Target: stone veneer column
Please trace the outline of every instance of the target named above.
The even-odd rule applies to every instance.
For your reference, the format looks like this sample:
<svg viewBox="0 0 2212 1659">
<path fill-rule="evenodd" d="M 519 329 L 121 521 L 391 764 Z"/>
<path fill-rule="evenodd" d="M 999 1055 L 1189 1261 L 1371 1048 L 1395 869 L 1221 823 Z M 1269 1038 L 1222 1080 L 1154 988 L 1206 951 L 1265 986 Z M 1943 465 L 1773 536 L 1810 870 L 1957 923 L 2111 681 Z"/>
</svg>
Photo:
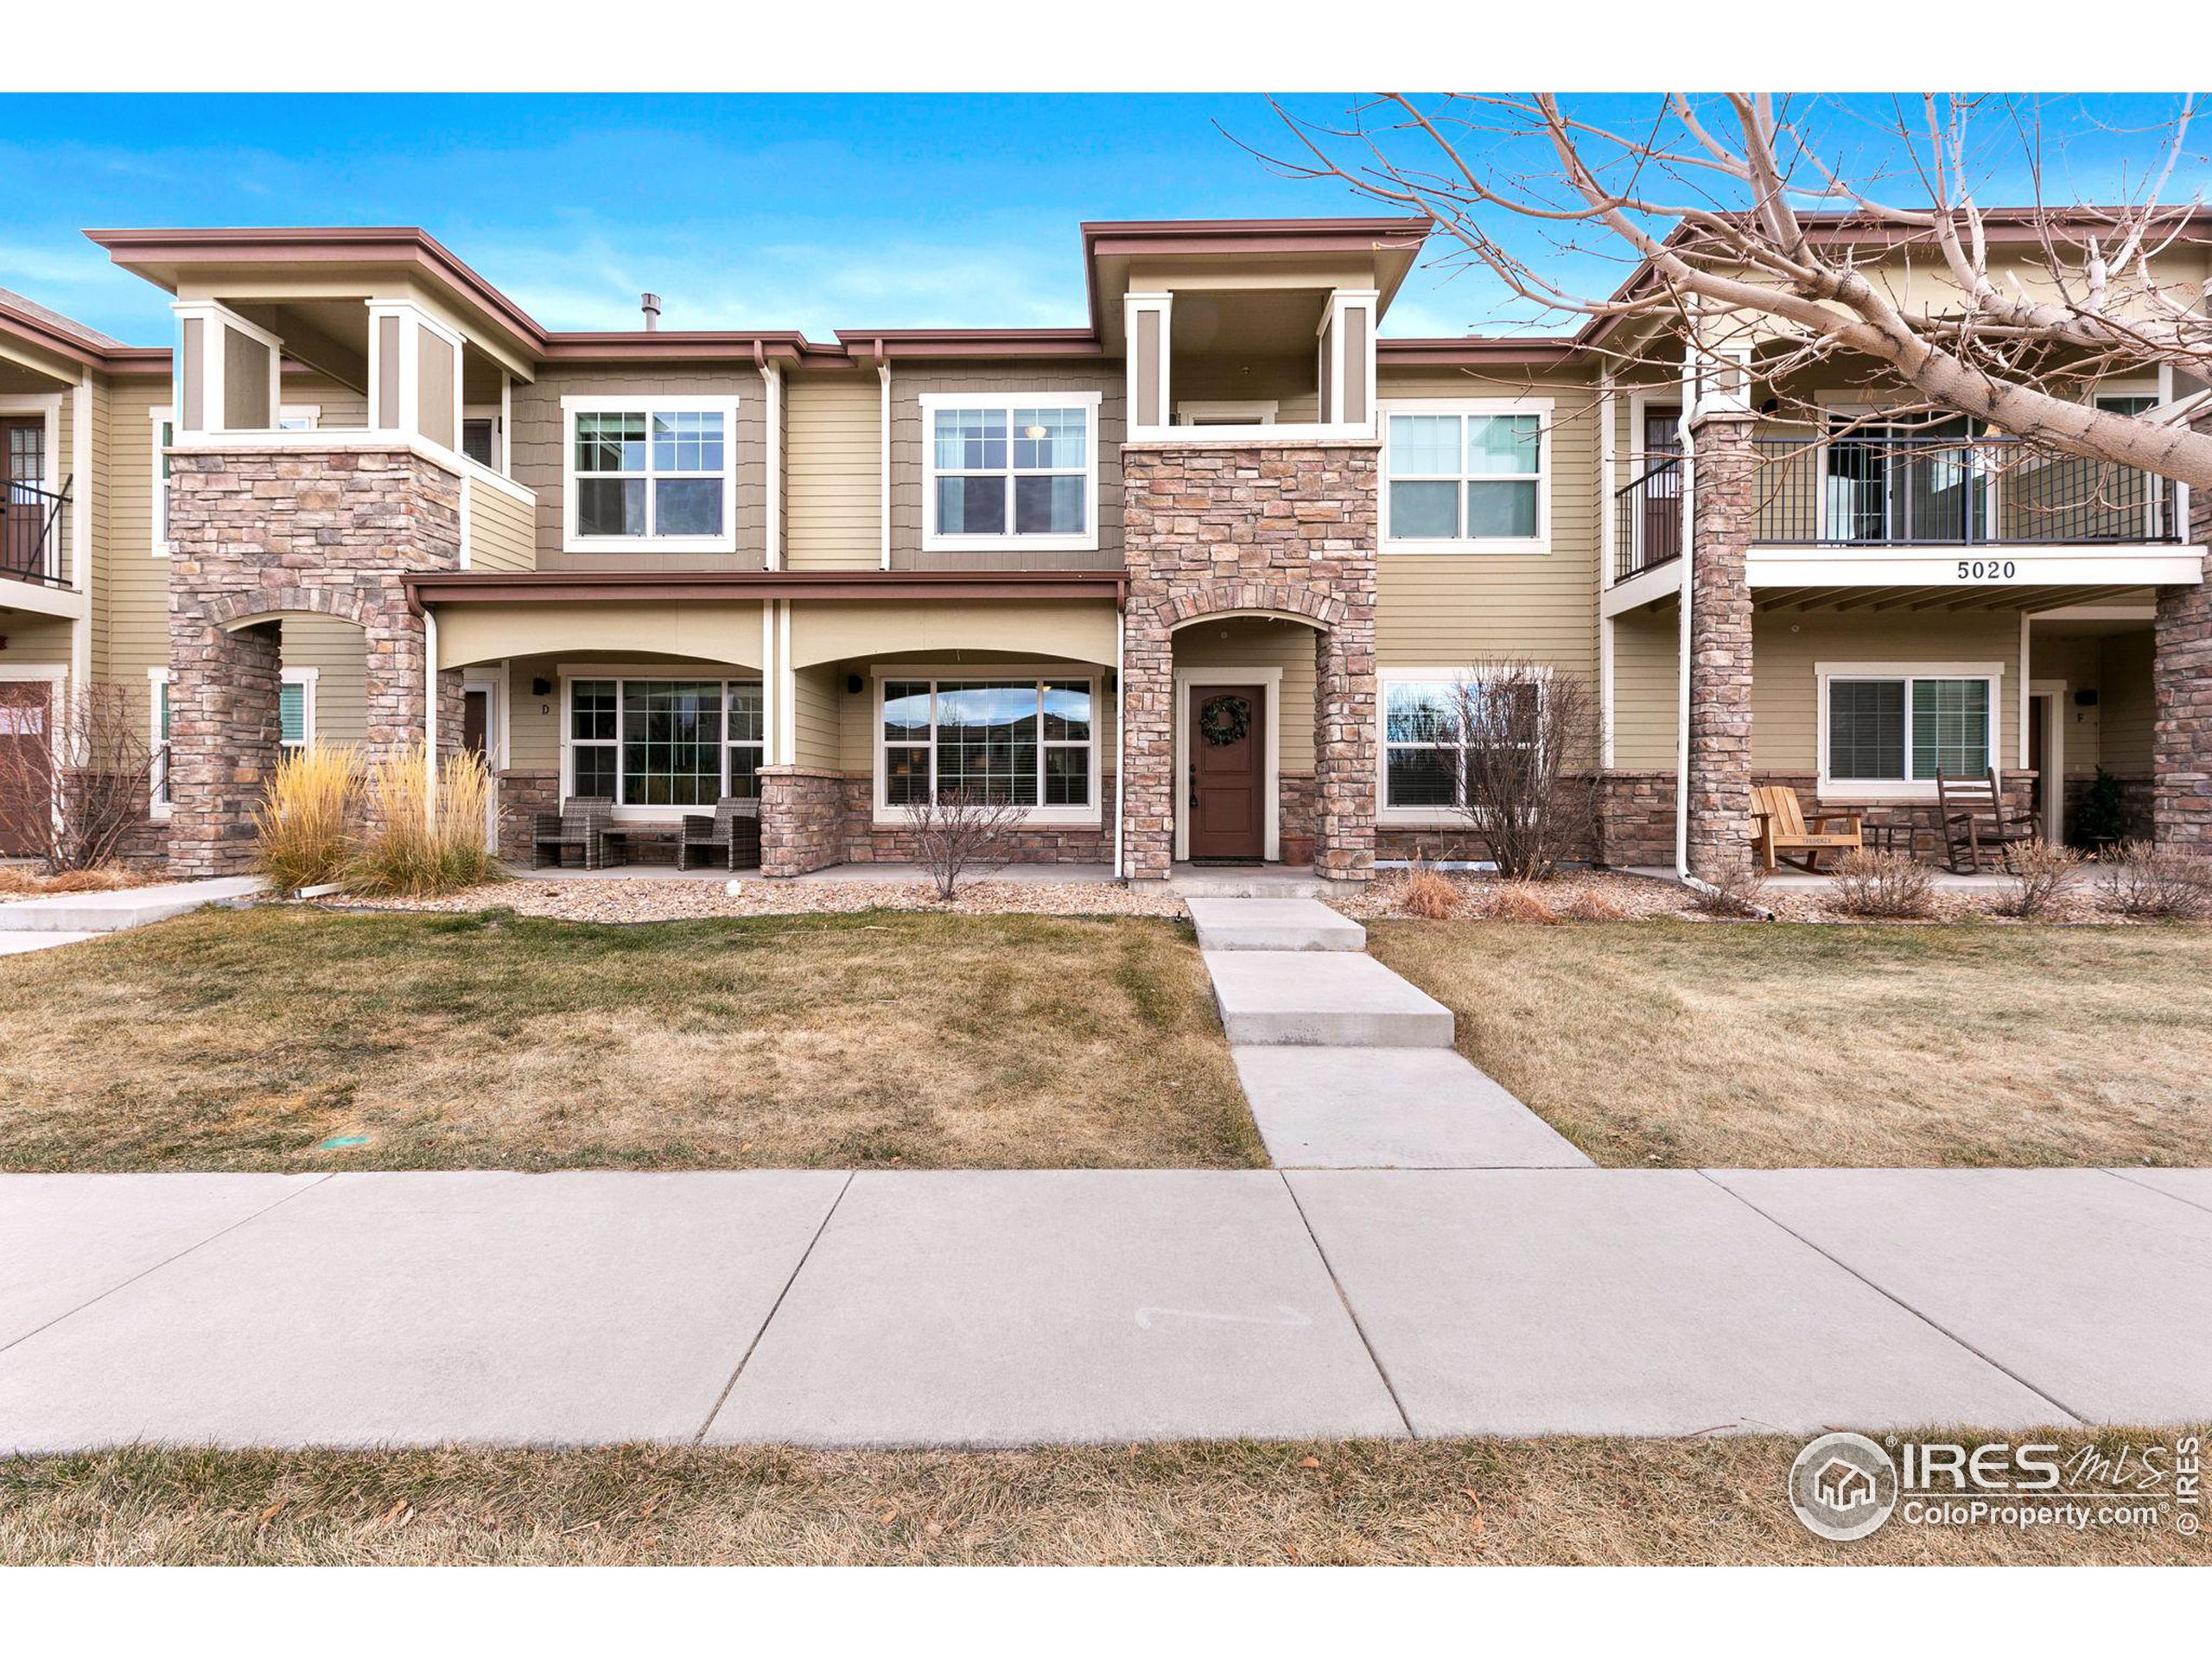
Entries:
<svg viewBox="0 0 2212 1659">
<path fill-rule="evenodd" d="M 1123 869 L 1131 880 L 1162 880 L 1171 873 L 1177 792 L 1184 782 L 1174 775 L 1173 633 L 1179 626 L 1216 613 L 1269 614 L 1299 619 L 1317 629 L 1315 866 L 1336 880 L 1367 880 L 1374 861 L 1377 445 L 1372 440 L 1277 446 L 1179 438 L 1124 444 L 1124 548 L 1129 578 L 1122 671 Z"/>
<path fill-rule="evenodd" d="M 843 774 L 834 770 L 790 766 L 762 766 L 758 773 L 761 804 L 761 874 L 766 877 L 791 877 L 826 868 L 842 861 Z"/>
<path fill-rule="evenodd" d="M 172 457 L 168 525 L 173 547 L 168 570 L 171 671 L 170 861 L 180 875 L 238 874 L 251 866 L 253 812 L 278 747 L 279 618 L 290 615 L 333 616 L 360 627 L 365 657 L 365 744 L 371 759 L 417 743 L 424 734 L 428 659 L 425 620 L 408 607 L 404 584 L 409 575 L 458 569 L 461 523 L 458 474 L 405 448 L 181 452 Z M 462 727 L 461 675 L 447 670 L 438 675 L 440 751 L 457 751 Z"/>
<path fill-rule="evenodd" d="M 1752 525 L 1756 463 L 1751 415 L 1730 413 L 1705 415 L 1694 423 L 1694 501 L 1688 600 L 1691 605 L 1688 860 L 1691 873 L 1707 878 L 1751 865 L 1752 607 L 1747 582 L 1747 555 Z"/>
<path fill-rule="evenodd" d="M 2152 796 L 2152 830 L 2158 842 L 2196 854 L 2212 855 L 2212 586 L 2165 587 L 2157 590 L 2152 670 L 2155 709 Z M 2212 535 L 2212 491 L 2191 491 L 2189 539 L 2202 547 Z"/>
</svg>

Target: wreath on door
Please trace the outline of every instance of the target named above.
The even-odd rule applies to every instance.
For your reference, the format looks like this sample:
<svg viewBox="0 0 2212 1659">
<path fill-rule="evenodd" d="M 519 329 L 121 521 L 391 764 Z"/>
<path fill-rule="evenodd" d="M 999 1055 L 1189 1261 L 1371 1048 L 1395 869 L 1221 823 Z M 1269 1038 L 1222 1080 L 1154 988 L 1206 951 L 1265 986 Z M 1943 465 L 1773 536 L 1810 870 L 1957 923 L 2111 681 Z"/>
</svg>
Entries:
<svg viewBox="0 0 2212 1659">
<path fill-rule="evenodd" d="M 1212 746 L 1226 746 L 1243 741 L 1249 734 L 1250 725 L 1250 706 L 1247 699 L 1231 695 L 1220 695 L 1209 699 L 1201 707 L 1198 722 L 1201 735 Z"/>
</svg>

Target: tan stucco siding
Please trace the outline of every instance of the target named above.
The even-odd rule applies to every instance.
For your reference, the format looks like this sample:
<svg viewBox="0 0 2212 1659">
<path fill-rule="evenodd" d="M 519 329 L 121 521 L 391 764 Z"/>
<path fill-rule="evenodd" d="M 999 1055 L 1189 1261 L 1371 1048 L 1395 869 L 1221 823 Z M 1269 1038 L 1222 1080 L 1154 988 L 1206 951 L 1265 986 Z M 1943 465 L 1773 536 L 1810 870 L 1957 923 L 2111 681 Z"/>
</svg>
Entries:
<svg viewBox="0 0 2212 1659">
<path fill-rule="evenodd" d="M 1463 667 L 1484 658 L 1521 658 L 1589 677 L 1595 677 L 1598 572 L 1599 416 L 1591 387 L 1579 380 L 1528 382 L 1433 371 L 1388 375 L 1379 390 L 1386 416 L 1393 403 L 1410 400 L 1550 398 L 1551 417 L 1546 429 L 1548 532 L 1543 553 L 1382 552 L 1378 563 L 1377 648 L 1382 667 Z"/>
<path fill-rule="evenodd" d="M 1268 667 L 1281 669 L 1281 694 L 1270 715 L 1279 734 L 1279 764 L 1282 772 L 1304 773 L 1313 770 L 1315 740 L 1315 632 L 1303 625 L 1253 618 L 1229 618 L 1192 624 L 1173 635 L 1173 667 L 1179 671 L 1188 668 Z"/>
<path fill-rule="evenodd" d="M 874 569 L 880 565 L 880 387 L 872 376 L 865 379 L 797 377 L 786 382 L 788 511 L 785 543 L 787 567 L 793 569 Z"/>
<path fill-rule="evenodd" d="M 791 661 L 798 666 L 913 652 L 1000 652 L 1110 664 L 1115 661 L 1116 613 L 1109 601 L 906 602 L 861 601 L 792 604 Z"/>
<path fill-rule="evenodd" d="M 1672 770 L 1678 762 L 1679 619 L 1671 607 L 1660 612 L 1623 616 L 1615 624 L 1613 670 L 1614 701 L 1612 724 L 1614 766 L 1624 771 Z"/>
<path fill-rule="evenodd" d="M 1119 364 L 1078 363 L 1031 370 L 947 365 L 925 371 L 894 368 L 893 376 L 892 484 L 893 561 L 895 568 L 1111 568 L 1120 564 L 1122 553 L 1122 475 L 1119 448 L 1124 434 L 1125 378 Z M 925 434 L 920 401 L 923 394 L 1003 392 L 1046 404 L 1055 393 L 1098 392 L 1097 495 L 1093 505 L 1098 533 L 1096 551 L 1048 552 L 1015 548 L 1001 552 L 923 553 Z"/>
<path fill-rule="evenodd" d="M 1761 770 L 1817 772 L 1819 716 L 1816 664 L 2002 664 L 1995 715 L 1998 764 L 2008 769 L 2017 765 L 2016 730 L 2020 670 L 2018 613 L 1960 613 L 1944 615 L 1804 613 L 1762 613 L 1755 619 L 1752 699 L 1752 765 Z"/>
<path fill-rule="evenodd" d="M 439 607 L 439 657 L 442 668 L 556 653 L 600 652 L 664 655 L 760 670 L 762 658 L 761 606 L 757 602 L 715 603 L 667 601 L 655 602 L 465 604 Z"/>
<path fill-rule="evenodd" d="M 512 398 L 512 477 L 537 495 L 537 535 L 539 569 L 588 567 L 626 569 L 760 568 L 765 559 L 766 467 L 765 385 L 753 370 L 669 365 L 642 372 L 633 368 L 575 368 L 514 388 Z M 735 426 L 734 554 L 599 552 L 564 556 L 563 422 L 562 402 L 563 396 L 632 396 L 645 401 L 653 397 L 735 397 L 739 401 Z"/>
</svg>

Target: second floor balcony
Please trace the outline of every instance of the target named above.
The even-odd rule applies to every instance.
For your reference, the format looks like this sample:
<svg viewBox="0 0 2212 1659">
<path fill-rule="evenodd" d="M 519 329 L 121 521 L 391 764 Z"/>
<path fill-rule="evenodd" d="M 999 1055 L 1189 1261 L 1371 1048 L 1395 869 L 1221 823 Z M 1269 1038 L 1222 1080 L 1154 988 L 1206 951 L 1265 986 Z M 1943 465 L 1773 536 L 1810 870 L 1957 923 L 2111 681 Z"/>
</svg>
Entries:
<svg viewBox="0 0 2212 1659">
<path fill-rule="evenodd" d="M 1845 560 L 1894 554 L 1950 555 L 1964 550 L 2087 556 L 2180 546 L 2186 539 L 2182 491 L 2174 482 L 2139 470 L 2049 452 L 2009 436 L 1904 435 L 1859 430 L 1830 436 L 1765 435 L 1754 440 L 1759 458 L 1752 501 L 1752 546 L 1790 558 L 1810 558 L 1826 550 Z M 1682 549 L 1685 477 L 1680 451 L 1661 449 L 1630 457 L 1629 479 L 1613 494 L 1614 579 L 1621 582 L 1675 560 Z M 2019 561 L 1998 560 L 2000 571 Z"/>
</svg>

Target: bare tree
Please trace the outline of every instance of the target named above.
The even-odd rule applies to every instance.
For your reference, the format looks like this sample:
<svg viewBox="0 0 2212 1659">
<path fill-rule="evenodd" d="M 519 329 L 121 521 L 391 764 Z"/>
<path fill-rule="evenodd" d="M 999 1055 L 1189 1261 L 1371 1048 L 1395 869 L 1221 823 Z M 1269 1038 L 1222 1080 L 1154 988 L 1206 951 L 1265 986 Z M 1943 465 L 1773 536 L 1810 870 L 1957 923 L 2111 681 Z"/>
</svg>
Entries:
<svg viewBox="0 0 2212 1659">
<path fill-rule="evenodd" d="M 1515 880 L 1548 880 L 1565 859 L 1587 855 L 1596 842 L 1599 817 L 1598 771 L 1602 746 L 1600 715 L 1587 683 L 1525 660 L 1511 659 L 1473 666 L 1456 682 L 1451 715 L 1464 780 L 1461 810 L 1484 840 L 1501 874 Z"/>
<path fill-rule="evenodd" d="M 1585 338 L 1619 359 L 1693 347 L 1719 359 L 1756 341 L 1763 382 L 1820 361 L 1859 359 L 1917 392 L 1925 410 L 1973 416 L 2040 448 L 2212 487 L 2212 435 L 2188 425 L 2211 408 L 2212 330 L 2199 279 L 2157 269 L 2161 254 L 2202 220 L 2199 202 L 2164 200 L 2190 162 L 2193 99 L 2177 99 L 2170 119 L 2131 133 L 2144 157 L 2107 203 L 2048 201 L 2044 181 L 2064 173 L 2064 152 L 2045 153 L 2045 105 L 2037 99 L 1931 93 L 1893 101 L 1885 118 L 1827 99 L 1748 93 L 1656 95 L 1636 122 L 1594 122 L 1553 93 L 1374 97 L 1334 124 L 1300 118 L 1276 105 L 1292 140 L 1281 152 L 1246 146 L 1290 175 L 1339 181 L 1370 200 L 1427 213 L 1456 245 L 1455 258 L 1491 273 L 1517 302 L 1588 325 Z M 2188 377 L 2186 394 L 2135 414 L 2104 409 L 2069 391 L 2113 374 L 2168 367 Z M 1612 257 L 1630 272 L 1611 294 L 1581 293 L 1558 275 L 1564 256 Z M 2033 181 L 2028 203 L 1985 207 L 1975 194 L 2004 156 Z M 1542 226 L 1545 251 L 1520 251 L 1495 228 L 1506 215 Z M 2101 126 L 2087 111 L 2059 111 L 2048 126 L 2063 134 Z M 1870 143 L 1891 159 L 1862 164 Z"/>
<path fill-rule="evenodd" d="M 21 709 L 13 716 L 8 741 L 0 743 L 0 800 L 22 804 L 8 825 L 12 836 L 40 859 L 49 874 L 99 868 L 114 861 L 149 808 L 155 756 L 145 730 L 144 702 L 121 686 L 97 684 L 83 689 L 57 688 L 49 708 Z"/>
<path fill-rule="evenodd" d="M 962 790 L 907 804 L 903 809 L 919 860 L 934 881 L 940 902 L 951 903 L 963 875 L 995 870 L 1007 862 L 1013 850 L 1011 831 L 1025 818 L 1027 808 L 1009 799 L 995 799 L 979 791 Z"/>
</svg>

